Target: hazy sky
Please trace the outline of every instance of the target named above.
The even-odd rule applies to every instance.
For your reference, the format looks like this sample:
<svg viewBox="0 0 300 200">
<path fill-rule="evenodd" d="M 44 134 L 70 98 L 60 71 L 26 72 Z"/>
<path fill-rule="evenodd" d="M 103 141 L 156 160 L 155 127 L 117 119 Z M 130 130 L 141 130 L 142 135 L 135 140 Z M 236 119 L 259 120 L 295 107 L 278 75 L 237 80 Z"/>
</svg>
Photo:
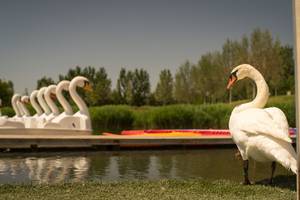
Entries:
<svg viewBox="0 0 300 200">
<path fill-rule="evenodd" d="M 150 74 L 153 89 L 156 84 L 160 70 L 168 67 L 174 74 L 179 65 L 188 59 L 193 62 L 197 62 L 202 54 L 211 51 L 220 49 L 226 38 L 239 39 L 245 34 L 249 34 L 255 28 L 268 29 L 285 44 L 293 45 L 292 0 L 286 0 L 171 0 L 121 0 L 117 1 L 113 0 L 25 0 L 0 0 L 0 78 L 13 81 L 15 85 L 15 91 L 22 93 L 26 87 L 31 91 L 36 85 L 36 81 L 44 75 L 57 79 L 59 74 L 65 74 L 68 69 L 77 65 L 86 66 L 105 67 L 114 87 L 120 68 L 125 67 L 129 69 L 144 67 Z"/>
</svg>

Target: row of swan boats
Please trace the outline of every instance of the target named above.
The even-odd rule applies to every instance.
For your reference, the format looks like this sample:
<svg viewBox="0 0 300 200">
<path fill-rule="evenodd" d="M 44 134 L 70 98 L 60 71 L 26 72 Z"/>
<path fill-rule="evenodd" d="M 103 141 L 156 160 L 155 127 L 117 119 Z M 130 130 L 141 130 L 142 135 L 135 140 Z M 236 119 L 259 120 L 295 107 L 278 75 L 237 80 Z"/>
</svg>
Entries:
<svg viewBox="0 0 300 200">
<path fill-rule="evenodd" d="M 15 115 L 10 118 L 6 116 L 0 116 L 0 131 L 12 129 L 18 130 L 37 129 L 43 129 L 51 131 L 55 130 L 84 131 L 91 132 L 92 130 L 90 116 L 87 105 L 77 92 L 76 88 L 79 87 L 89 91 L 92 89 L 88 79 L 82 76 L 77 76 L 70 81 L 65 80 L 60 81 L 57 85 L 50 85 L 47 87 L 43 87 L 38 90 L 34 90 L 29 96 L 22 96 L 19 94 L 14 94 L 11 100 L 11 102 Z M 79 109 L 75 114 L 70 104 L 66 99 L 63 93 L 63 91 L 69 92 L 71 98 Z M 37 113 L 32 116 L 26 106 L 29 102 Z M 64 111 L 60 112 L 53 98 L 57 99 Z"/>
</svg>

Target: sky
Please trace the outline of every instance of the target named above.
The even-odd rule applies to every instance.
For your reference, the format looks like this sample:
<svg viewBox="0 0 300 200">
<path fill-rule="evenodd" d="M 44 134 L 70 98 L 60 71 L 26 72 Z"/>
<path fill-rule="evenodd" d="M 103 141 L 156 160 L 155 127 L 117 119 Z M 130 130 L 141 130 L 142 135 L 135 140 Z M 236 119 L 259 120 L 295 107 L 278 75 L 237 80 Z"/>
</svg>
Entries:
<svg viewBox="0 0 300 200">
<path fill-rule="evenodd" d="M 84 66 L 105 67 L 108 75 L 112 80 L 112 85 L 114 89 L 121 66 L 128 69 L 143 68 L 149 71 L 152 91 L 155 87 L 161 70 L 167 68 L 174 74 L 179 66 L 187 60 L 196 63 L 203 54 L 211 51 L 220 50 L 226 39 L 239 39 L 244 35 L 248 35 L 256 28 L 266 29 L 270 30 L 274 37 L 280 39 L 283 44 L 293 45 L 293 33 L 292 0 L 171 0 L 25 0 L 0 0 L 0 79 L 13 81 L 16 92 L 23 93 L 26 87 L 29 91 L 35 89 L 37 80 L 44 76 L 50 77 L 57 81 L 59 74 L 66 74 L 69 69 L 78 65 Z"/>
</svg>

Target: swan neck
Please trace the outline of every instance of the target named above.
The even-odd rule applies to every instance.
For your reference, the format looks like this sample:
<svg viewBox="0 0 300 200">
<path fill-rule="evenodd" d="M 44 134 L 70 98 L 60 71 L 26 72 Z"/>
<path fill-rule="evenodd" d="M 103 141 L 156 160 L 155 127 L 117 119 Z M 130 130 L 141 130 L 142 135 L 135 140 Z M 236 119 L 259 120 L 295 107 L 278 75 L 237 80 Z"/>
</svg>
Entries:
<svg viewBox="0 0 300 200">
<path fill-rule="evenodd" d="M 66 99 L 63 95 L 62 90 L 62 88 L 58 88 L 56 92 L 56 95 L 59 102 L 62 106 L 64 110 L 64 112 L 68 115 L 73 115 L 73 111 L 70 105 Z"/>
<path fill-rule="evenodd" d="M 50 96 L 45 94 L 45 99 L 51 110 L 54 115 L 58 115 L 59 113 L 58 107 L 56 106 L 54 102 L 51 98 Z"/>
<path fill-rule="evenodd" d="M 28 116 L 26 117 L 30 116 L 30 113 L 26 106 L 25 107 L 24 103 L 19 102 L 21 103 L 19 104 L 24 113 L 24 116 Z"/>
<path fill-rule="evenodd" d="M 262 75 L 256 70 L 252 70 L 248 77 L 254 81 L 256 86 L 257 92 L 255 97 L 254 100 L 248 103 L 242 104 L 243 105 L 239 106 L 239 110 L 244 110 L 250 108 L 263 108 L 266 104 L 268 100 L 269 96 L 269 89 L 267 84 Z"/>
<path fill-rule="evenodd" d="M 51 112 L 45 101 L 43 97 L 43 95 L 38 95 L 38 101 L 40 104 L 46 115 L 49 115 Z"/>
<path fill-rule="evenodd" d="M 11 102 L 13 109 L 17 117 L 21 117 L 21 114 L 16 102 L 17 101 L 13 99 Z"/>
<path fill-rule="evenodd" d="M 80 113 L 87 115 L 89 115 L 88 109 L 85 103 L 81 97 L 79 95 L 76 90 L 76 81 L 75 83 L 71 83 L 70 86 L 70 90 L 69 88 L 71 98 L 72 98 L 76 105 L 78 106 Z"/>
<path fill-rule="evenodd" d="M 43 112 L 41 108 L 38 104 L 36 100 L 36 96 L 30 96 L 30 102 L 32 106 L 35 110 L 37 115 L 39 116 L 42 115 Z"/>
</svg>

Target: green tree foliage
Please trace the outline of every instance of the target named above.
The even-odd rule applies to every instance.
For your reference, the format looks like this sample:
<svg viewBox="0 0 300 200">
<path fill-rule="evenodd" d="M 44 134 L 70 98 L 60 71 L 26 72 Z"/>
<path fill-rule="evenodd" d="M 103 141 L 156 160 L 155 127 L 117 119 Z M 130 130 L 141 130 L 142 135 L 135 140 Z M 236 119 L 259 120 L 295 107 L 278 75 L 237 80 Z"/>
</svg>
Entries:
<svg viewBox="0 0 300 200">
<path fill-rule="evenodd" d="M 147 71 L 143 69 L 135 69 L 132 75 L 132 78 L 131 83 L 133 84 L 130 84 L 132 88 L 130 88 L 132 92 L 131 104 L 134 105 L 139 106 L 144 105 L 149 103 L 148 101 L 150 94 L 150 84 L 149 75 Z"/>
<path fill-rule="evenodd" d="M 125 68 L 121 68 L 119 75 L 119 77 L 117 81 L 116 92 L 114 99 L 115 99 L 114 101 L 119 104 L 127 104 L 131 102 L 132 96 L 132 72 L 130 71 L 127 72 Z"/>
<path fill-rule="evenodd" d="M 199 60 L 196 64 L 187 61 L 178 68 L 175 75 L 174 80 L 169 70 L 162 70 L 160 74 L 160 79 L 153 94 L 150 90 L 149 73 L 143 69 L 127 70 L 123 67 L 120 71 L 115 90 L 111 91 L 111 81 L 108 77 L 104 68 L 100 68 L 96 69 L 90 66 L 82 68 L 78 66 L 68 71 L 66 75 L 60 75 L 59 80 L 65 79 L 70 80 L 74 77 L 80 75 L 87 77 L 93 85 L 94 92 L 87 94 L 79 90 L 84 99 L 90 105 L 100 105 L 112 103 L 119 104 L 126 104 L 138 106 L 148 104 L 152 105 L 178 103 L 205 103 L 230 102 L 239 99 L 246 99 L 253 98 L 256 93 L 256 88 L 254 83 L 250 80 L 241 81 L 236 84 L 234 90 L 226 91 L 226 85 L 231 69 L 236 66 L 245 63 L 249 63 L 258 69 L 264 76 L 270 88 L 271 95 L 279 95 L 294 91 L 294 73 L 293 50 L 290 46 L 283 46 L 279 40 L 274 38 L 268 30 L 255 29 L 251 34 L 245 35 L 239 40 L 233 40 L 227 39 L 223 45 L 221 51 L 209 52 L 201 56 Z M 38 81 L 38 88 L 42 86 L 46 86 L 55 82 L 50 78 L 44 77 Z"/>
<path fill-rule="evenodd" d="M 42 87 L 46 87 L 50 85 L 55 83 L 53 79 L 49 77 L 43 76 L 45 77 L 43 77 L 37 81 L 37 89 L 40 89 Z"/>
<path fill-rule="evenodd" d="M 168 104 L 173 103 L 174 99 L 173 98 L 173 78 L 171 73 L 170 70 L 166 69 L 165 69 L 160 72 L 160 78 L 155 91 L 155 98 L 159 103 L 164 105 Z"/>
<path fill-rule="evenodd" d="M 227 39 L 223 46 L 221 51 L 204 54 L 199 60 L 197 65 L 193 65 L 187 61 L 184 65 L 180 66 L 175 77 L 175 98 L 178 103 L 203 103 L 226 102 L 238 99 L 246 99 L 253 98 L 256 92 L 255 84 L 250 80 L 237 83 L 234 90 L 226 92 L 226 83 L 229 75 L 232 68 L 240 64 L 248 63 L 256 67 L 264 76 L 269 86 L 272 95 L 284 94 L 288 91 L 294 91 L 294 67 L 292 54 L 292 50 L 289 46 L 283 47 L 278 39 L 274 39 L 269 31 L 263 31 L 259 29 L 255 29 L 249 36 L 243 36 L 241 40 L 233 40 Z"/>
<path fill-rule="evenodd" d="M 95 75 L 94 87 L 94 91 L 91 94 L 91 99 L 92 105 L 102 105 L 107 104 L 111 102 L 111 81 L 108 77 L 105 68 L 99 68 Z"/>
<path fill-rule="evenodd" d="M 0 98 L 2 102 L 1 101 L 3 107 L 4 106 L 9 106 L 11 103 L 11 98 L 13 95 L 14 94 L 14 90 L 12 81 L 8 81 L 2 80 L 0 78 Z"/>
<path fill-rule="evenodd" d="M 222 71 L 221 54 L 217 52 L 213 52 L 215 53 L 209 53 L 202 56 L 198 63 L 199 64 L 195 66 L 195 69 L 193 73 L 193 79 L 195 83 L 195 88 L 197 88 L 197 92 L 196 93 L 198 101 L 201 100 L 201 102 L 208 103 L 213 103 L 219 101 L 221 101 L 223 96 L 224 96 L 224 72 Z"/>
<path fill-rule="evenodd" d="M 192 77 L 194 66 L 188 61 L 187 61 L 182 65 L 180 66 L 175 75 L 174 95 L 176 101 L 182 103 L 190 103 L 194 102 L 195 98 L 195 89 L 193 80 L 192 82 Z"/>
<path fill-rule="evenodd" d="M 108 77 L 105 68 L 102 67 L 97 70 L 93 67 L 90 66 L 82 68 L 78 66 L 77 65 L 74 69 L 70 69 L 67 73 L 66 75 L 59 75 L 59 80 L 71 80 L 75 77 L 80 75 L 85 77 L 89 79 L 90 83 L 92 84 L 93 90 L 92 92 L 84 92 L 80 89 L 78 89 L 78 90 L 85 100 L 89 105 L 100 105 L 107 104 L 111 102 L 111 81 Z"/>
<path fill-rule="evenodd" d="M 280 48 L 281 65 L 283 72 L 282 76 L 280 79 L 280 94 L 285 94 L 288 92 L 289 92 L 293 93 L 295 89 L 294 67 L 293 53 L 293 49 L 289 46 L 284 46 Z"/>
<path fill-rule="evenodd" d="M 280 47 L 281 45 L 279 40 L 274 41 L 270 32 L 266 30 L 267 31 L 262 31 L 259 29 L 255 29 L 252 33 L 250 37 L 251 38 L 250 43 L 250 63 L 254 66 L 263 74 L 265 79 L 269 85 L 271 93 L 277 95 L 278 88 L 280 83 L 280 78 L 282 74 L 281 60 L 280 53 Z"/>
</svg>

